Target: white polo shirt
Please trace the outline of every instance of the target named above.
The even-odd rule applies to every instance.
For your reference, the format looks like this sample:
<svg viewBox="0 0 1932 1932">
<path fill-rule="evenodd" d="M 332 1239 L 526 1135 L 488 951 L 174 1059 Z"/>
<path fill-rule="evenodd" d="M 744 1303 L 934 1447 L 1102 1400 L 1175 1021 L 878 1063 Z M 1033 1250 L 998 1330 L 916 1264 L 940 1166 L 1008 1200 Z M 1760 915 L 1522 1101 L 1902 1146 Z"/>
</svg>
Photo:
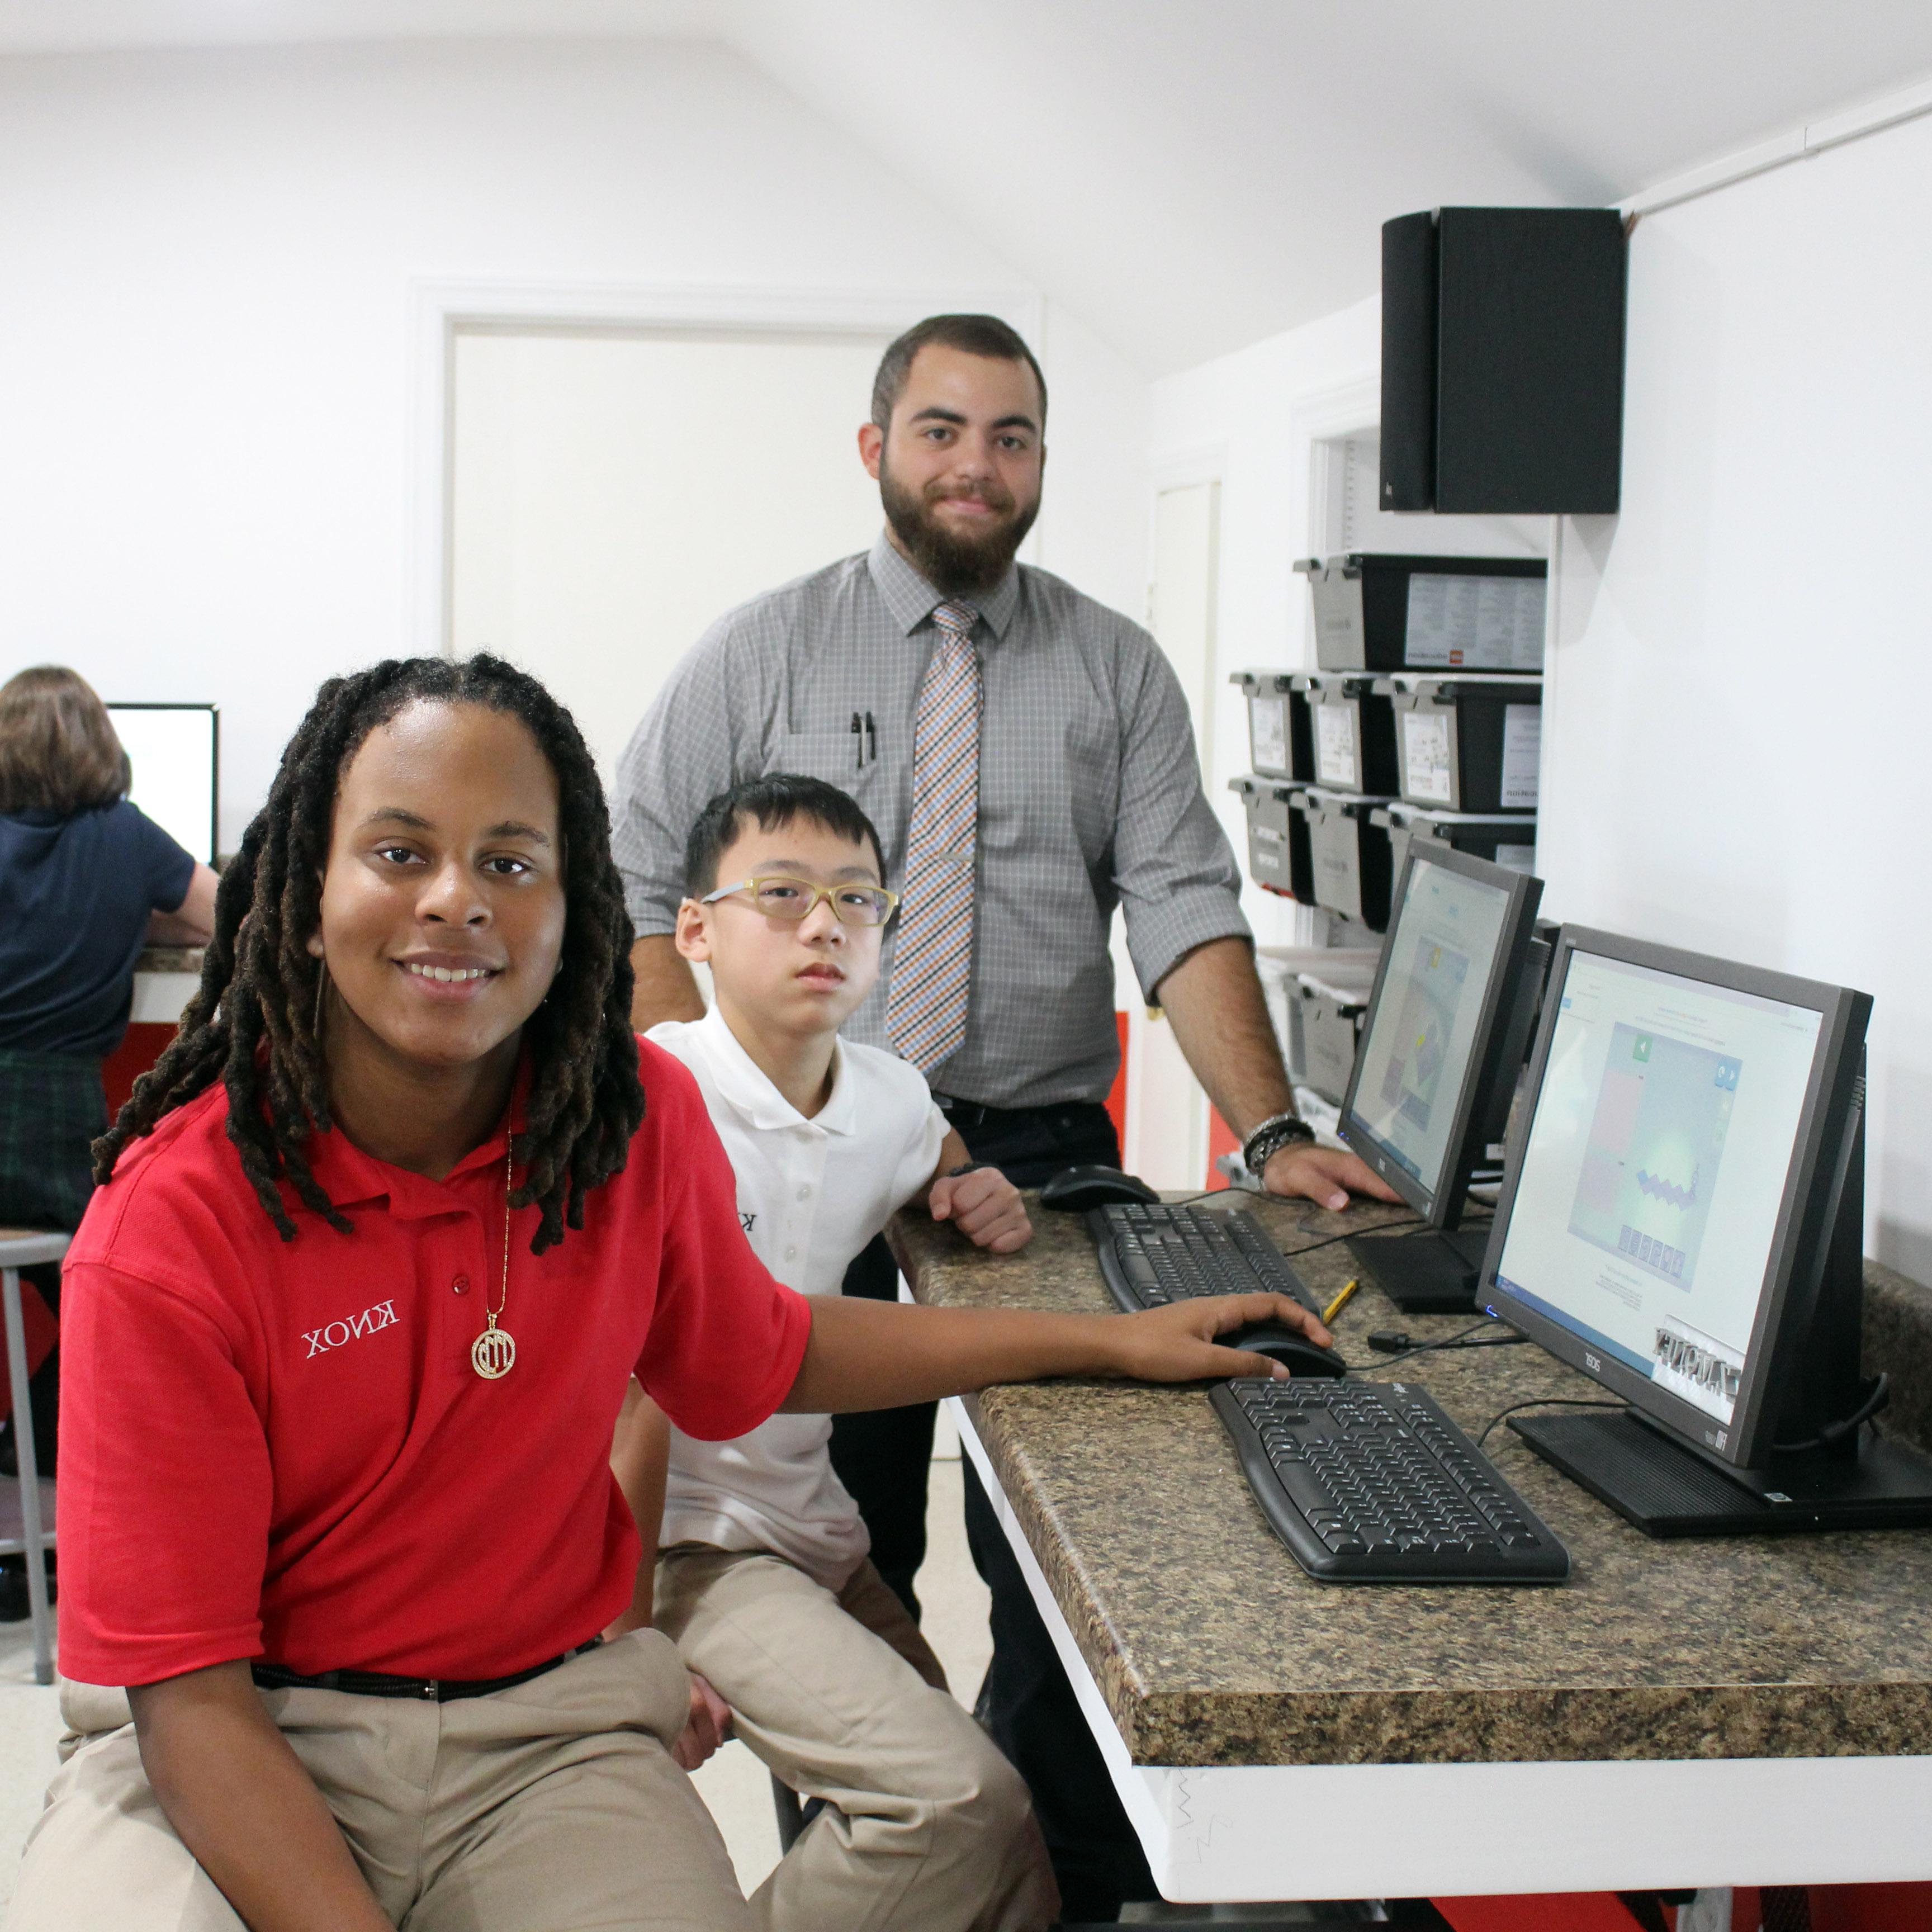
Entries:
<svg viewBox="0 0 1932 1932">
<path fill-rule="evenodd" d="M 735 1175 L 740 1218 L 754 1253 L 778 1281 L 804 1294 L 839 1294 L 848 1264 L 933 1174 L 948 1127 L 922 1076 L 908 1063 L 880 1050 L 841 1040 L 834 1044 L 832 1092 L 815 1118 L 802 1117 L 751 1059 L 715 1008 L 701 1022 L 660 1024 L 646 1036 L 683 1062 L 695 1076 Z M 749 1434 L 724 1443 L 699 1441 L 673 1428 L 662 1544 L 698 1540 L 729 1550 L 766 1550 L 788 1558 L 829 1588 L 839 1588 L 868 1551 L 868 1538 L 854 1504 L 830 1466 L 829 1416 L 778 1414 Z"/>
</svg>

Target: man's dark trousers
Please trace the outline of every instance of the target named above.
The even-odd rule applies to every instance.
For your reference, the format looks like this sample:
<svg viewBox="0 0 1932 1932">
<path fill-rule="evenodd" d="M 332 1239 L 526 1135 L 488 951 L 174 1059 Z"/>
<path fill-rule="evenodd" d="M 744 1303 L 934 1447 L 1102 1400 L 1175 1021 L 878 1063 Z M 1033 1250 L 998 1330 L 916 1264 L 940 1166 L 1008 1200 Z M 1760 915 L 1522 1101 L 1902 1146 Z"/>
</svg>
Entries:
<svg viewBox="0 0 1932 1932">
<path fill-rule="evenodd" d="M 976 1709 L 982 1724 L 1028 1781 L 1070 1922 L 1112 1922 L 1125 1901 L 1158 1898 L 1148 1864 L 1027 1583 L 970 1460 L 962 1460 L 967 1532 L 974 1561 L 991 1591 L 993 1655 Z M 832 1463 L 859 1507 L 873 1538 L 872 1561 L 916 1616 L 910 1580 L 923 1556 L 926 1484 L 932 1437 L 933 1407 L 910 1408 L 834 1419 Z M 1018 1186 L 1034 1188 L 1068 1165 L 1119 1162 L 1118 1141 L 1104 1108 L 1079 1102 L 1017 1110 L 941 1102 L 975 1160 L 998 1167 Z M 897 1270 L 881 1239 L 860 1254 L 847 1274 L 844 1292 L 888 1299 L 896 1296 Z"/>
</svg>

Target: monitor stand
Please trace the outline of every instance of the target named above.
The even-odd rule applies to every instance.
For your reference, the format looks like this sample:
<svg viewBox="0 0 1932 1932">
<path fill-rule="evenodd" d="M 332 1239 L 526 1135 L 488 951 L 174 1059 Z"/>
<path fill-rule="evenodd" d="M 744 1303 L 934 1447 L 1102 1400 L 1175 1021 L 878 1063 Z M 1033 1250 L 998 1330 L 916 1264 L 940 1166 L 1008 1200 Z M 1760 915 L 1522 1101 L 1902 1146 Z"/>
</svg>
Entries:
<svg viewBox="0 0 1932 1932">
<path fill-rule="evenodd" d="M 1457 1233 L 1427 1228 L 1401 1235 L 1352 1238 L 1345 1244 L 1366 1279 L 1405 1313 L 1474 1313 L 1478 1312 L 1475 1293 L 1489 1232 L 1487 1224 Z"/>
<path fill-rule="evenodd" d="M 1538 1454 L 1651 1537 L 1668 1538 L 1932 1526 L 1932 1457 L 1896 1439 L 1862 1431 L 1857 1454 L 1842 1457 L 1828 1451 L 1774 1458 L 1763 1469 L 1732 1471 L 1712 1464 L 1632 1411 L 1529 1415 L 1512 1418 L 1509 1424 Z"/>
</svg>

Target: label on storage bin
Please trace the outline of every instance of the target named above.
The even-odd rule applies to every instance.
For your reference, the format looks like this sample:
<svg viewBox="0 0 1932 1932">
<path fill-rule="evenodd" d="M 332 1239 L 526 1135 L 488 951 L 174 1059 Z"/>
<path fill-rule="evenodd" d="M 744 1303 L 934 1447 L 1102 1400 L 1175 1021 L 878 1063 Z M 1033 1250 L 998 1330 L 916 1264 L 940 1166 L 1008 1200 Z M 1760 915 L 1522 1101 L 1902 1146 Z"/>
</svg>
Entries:
<svg viewBox="0 0 1932 1932">
<path fill-rule="evenodd" d="M 1286 775 L 1289 770 L 1285 718 L 1286 700 L 1280 696 L 1252 698 L 1250 700 L 1251 751 L 1253 762 L 1257 769 Z"/>
<path fill-rule="evenodd" d="M 1534 869 L 1535 847 L 1532 844 L 1498 844 L 1495 851 L 1492 861 L 1499 866 L 1526 874 L 1533 874 Z"/>
<path fill-rule="evenodd" d="M 1538 801 L 1540 706 L 1532 705 L 1509 705 L 1505 706 L 1500 803 L 1505 808 L 1535 808 Z"/>
<path fill-rule="evenodd" d="M 1419 573 L 1409 578 L 1405 660 L 1408 665 L 1540 672 L 1543 661 L 1546 581 L 1535 578 Z"/>
<path fill-rule="evenodd" d="M 1403 793 L 1412 799 L 1449 804 L 1452 800 L 1450 736 L 1450 721 L 1446 712 L 1418 710 L 1400 712 L 1404 760 Z"/>
<path fill-rule="evenodd" d="M 1351 705 L 1323 704 L 1313 707 L 1318 732 L 1317 754 L 1318 776 L 1321 782 L 1352 790 L 1355 786 L 1354 708 Z"/>
</svg>

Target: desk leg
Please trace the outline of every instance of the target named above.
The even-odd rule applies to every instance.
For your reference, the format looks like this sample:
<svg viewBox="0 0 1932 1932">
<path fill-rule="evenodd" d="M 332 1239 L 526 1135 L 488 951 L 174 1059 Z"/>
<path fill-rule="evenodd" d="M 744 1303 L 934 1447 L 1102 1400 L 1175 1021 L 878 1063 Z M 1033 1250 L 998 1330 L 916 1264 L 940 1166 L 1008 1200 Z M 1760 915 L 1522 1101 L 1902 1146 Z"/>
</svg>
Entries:
<svg viewBox="0 0 1932 1932">
<path fill-rule="evenodd" d="M 1166 1773 L 1136 1766 L 1046 1581 L 961 1400 L 950 1397 L 945 1405 L 956 1420 L 962 1448 L 973 1462 L 998 1522 L 1012 1549 L 1063 1665 L 1157 1882 L 1168 1854 L 1168 1831 L 1162 1796 Z"/>
<path fill-rule="evenodd" d="M 18 1270 L 10 1268 L 0 1271 L 0 1298 L 4 1298 L 4 1324 L 8 1352 L 26 1556 L 26 1570 L 33 1632 L 35 1682 L 46 1685 L 52 1681 L 52 1632 L 46 1573 L 46 1544 L 43 1536 L 40 1492 Z"/>
</svg>

